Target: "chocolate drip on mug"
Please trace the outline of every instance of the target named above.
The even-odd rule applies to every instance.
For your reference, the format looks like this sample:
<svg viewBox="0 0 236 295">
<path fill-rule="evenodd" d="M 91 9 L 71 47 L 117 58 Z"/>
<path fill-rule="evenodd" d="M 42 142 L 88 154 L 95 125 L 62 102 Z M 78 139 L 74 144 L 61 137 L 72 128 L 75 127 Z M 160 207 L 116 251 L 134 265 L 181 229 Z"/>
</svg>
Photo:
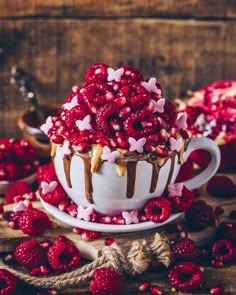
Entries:
<svg viewBox="0 0 236 295">
<path fill-rule="evenodd" d="M 137 161 L 134 161 L 130 160 L 132 161 L 127 161 L 127 184 L 126 197 L 129 199 L 133 197 L 135 186 L 136 173 Z"/>
<path fill-rule="evenodd" d="M 70 169 L 72 157 L 70 156 L 66 156 L 65 158 L 64 156 L 63 162 L 65 175 L 68 187 L 72 188 L 71 180 L 70 175 Z"/>
<path fill-rule="evenodd" d="M 92 181 L 91 164 L 91 158 L 89 157 L 81 157 L 82 161 L 83 159 L 84 167 L 84 174 L 85 190 L 86 198 L 89 203 L 92 204 L 94 203 L 92 193 L 93 189 L 92 185 Z"/>
<path fill-rule="evenodd" d="M 167 182 L 166 186 L 167 184 L 167 186 L 169 185 L 173 175 L 175 164 L 175 162 L 176 152 L 173 152 L 170 157 L 171 162 L 169 174 Z"/>
<path fill-rule="evenodd" d="M 150 191 L 148 192 L 152 193 L 156 190 L 156 186 L 157 186 L 158 179 L 160 168 L 161 167 L 159 167 L 157 162 L 149 162 L 152 166 L 152 176 L 151 180 Z"/>
</svg>

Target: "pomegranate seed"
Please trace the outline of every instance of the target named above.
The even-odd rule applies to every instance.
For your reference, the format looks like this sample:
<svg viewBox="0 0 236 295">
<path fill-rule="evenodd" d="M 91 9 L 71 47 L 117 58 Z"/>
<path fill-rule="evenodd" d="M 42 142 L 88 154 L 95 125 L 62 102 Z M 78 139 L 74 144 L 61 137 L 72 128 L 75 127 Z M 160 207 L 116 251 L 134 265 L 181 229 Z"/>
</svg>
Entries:
<svg viewBox="0 0 236 295">
<path fill-rule="evenodd" d="M 119 113 L 119 115 L 121 118 L 125 118 L 130 115 L 131 111 L 131 108 L 129 107 L 125 107 L 121 109 Z"/>
<path fill-rule="evenodd" d="M 182 231 L 183 229 L 182 225 L 179 223 L 175 226 L 177 226 L 178 231 Z"/>
<path fill-rule="evenodd" d="M 40 242 L 40 245 L 43 249 L 48 250 L 49 248 L 52 244 L 53 243 L 49 240 L 42 240 L 44 241 Z"/>
<path fill-rule="evenodd" d="M 46 275 L 50 273 L 50 269 L 46 266 L 40 266 L 40 270 L 43 275 Z"/>
<path fill-rule="evenodd" d="M 210 294 L 214 295 L 223 294 L 223 288 L 219 285 L 215 286 L 210 289 Z"/>
<path fill-rule="evenodd" d="M 77 205 L 73 204 L 69 205 L 66 209 L 66 210 L 69 214 L 70 216 L 75 217 L 77 216 Z"/>
<path fill-rule="evenodd" d="M 139 285 L 138 289 L 141 293 L 142 292 L 149 290 L 149 289 L 151 285 L 149 284 L 151 283 L 146 281 L 144 282 L 143 282 Z"/>
<path fill-rule="evenodd" d="M 112 92 L 108 92 L 108 94 L 107 92 L 105 96 L 107 101 L 108 102 L 110 103 L 114 101 L 114 96 Z"/>
<path fill-rule="evenodd" d="M 17 229 L 18 227 L 17 222 L 11 221 L 9 221 L 8 224 L 9 228 L 13 229 Z"/>
<path fill-rule="evenodd" d="M 152 122 L 145 121 L 144 120 L 141 124 L 143 128 L 150 127 L 154 126 L 153 125 Z"/>
<path fill-rule="evenodd" d="M 215 227 L 218 227 L 220 223 L 220 221 L 219 217 L 215 216 L 214 219 L 214 223 Z"/>
<path fill-rule="evenodd" d="M 31 275 L 34 276 L 40 276 L 41 275 L 41 271 L 40 268 L 33 268 L 31 271 Z"/>
<path fill-rule="evenodd" d="M 89 102 L 88 105 L 88 106 L 90 110 L 93 114 L 96 114 L 98 110 L 97 106 L 94 104 Z"/>
<path fill-rule="evenodd" d="M 4 208 L 2 204 L 0 204 L 0 214 L 2 215 L 4 212 Z"/>
<path fill-rule="evenodd" d="M 168 156 L 168 150 L 165 148 L 163 148 L 159 146 L 159 147 L 156 148 L 157 153 L 159 157 L 163 157 L 164 158 Z"/>
<path fill-rule="evenodd" d="M 32 209 L 33 207 L 32 203 L 29 199 L 25 199 L 23 202 L 27 210 L 28 209 Z"/>
<path fill-rule="evenodd" d="M 139 222 L 146 222 L 147 220 L 147 218 L 145 214 L 139 214 L 138 216 Z"/>
<path fill-rule="evenodd" d="M 111 147 L 116 148 L 117 145 L 115 140 L 112 138 L 110 138 L 109 141 Z"/>
<path fill-rule="evenodd" d="M 145 108 L 145 109 L 148 113 L 149 111 L 152 112 L 154 108 L 154 106 L 152 102 L 148 102 L 148 103 Z"/>
<path fill-rule="evenodd" d="M 123 96 L 124 97 L 120 97 L 116 98 L 114 102 L 116 103 L 114 104 L 116 104 L 121 107 L 121 106 L 125 105 L 125 104 L 127 101 L 125 97 Z"/>
<path fill-rule="evenodd" d="M 98 222 L 99 218 L 99 217 L 98 213 L 94 212 L 92 212 L 90 216 L 90 222 Z"/>
<path fill-rule="evenodd" d="M 57 295 L 58 294 L 56 290 L 50 289 L 47 290 L 47 291 L 49 295 Z"/>
<path fill-rule="evenodd" d="M 115 218 L 114 216 L 112 220 L 114 224 L 118 224 L 121 225 L 125 224 L 125 219 L 121 216 L 115 216 Z"/>
<path fill-rule="evenodd" d="M 9 263 L 10 262 L 14 261 L 14 255 L 12 254 L 8 254 L 4 257 L 4 261 Z"/>
<path fill-rule="evenodd" d="M 35 193 L 31 192 L 27 194 L 25 194 L 22 196 L 26 199 L 24 200 L 35 201 L 36 200 L 36 196 Z"/>
<path fill-rule="evenodd" d="M 204 272 L 205 270 L 203 266 L 201 265 L 199 265 L 199 268 L 201 272 Z"/>
<path fill-rule="evenodd" d="M 117 137 L 117 142 L 119 146 L 119 147 L 124 148 L 128 145 L 127 144 L 125 140 L 121 137 Z"/>
<path fill-rule="evenodd" d="M 105 245 L 108 246 L 113 245 L 111 244 L 116 243 L 116 239 L 110 238 L 106 238 L 105 241 Z"/>
<path fill-rule="evenodd" d="M 63 212 L 65 211 L 68 206 L 70 202 L 69 198 L 68 200 L 64 200 L 59 203 L 58 205 L 58 209 Z"/>
<path fill-rule="evenodd" d="M 112 218 L 109 216 L 102 216 L 101 218 L 100 216 L 99 222 L 105 224 L 112 224 Z"/>
<path fill-rule="evenodd" d="M 159 133 L 159 141 L 160 145 L 161 143 L 165 143 L 167 139 L 167 131 L 165 129 L 161 129 Z"/>
<path fill-rule="evenodd" d="M 211 263 L 211 265 L 217 268 L 222 267 L 223 266 L 223 262 L 218 260 L 212 260 Z"/>
<path fill-rule="evenodd" d="M 179 232 L 179 237 L 182 239 L 184 239 L 188 237 L 188 233 L 186 231 L 182 230 Z"/>
<path fill-rule="evenodd" d="M 156 151 L 156 147 L 153 146 L 149 144 L 148 143 L 145 147 L 145 149 L 149 152 L 155 152 Z"/>
<path fill-rule="evenodd" d="M 153 134 L 148 137 L 149 141 L 151 141 L 155 143 L 159 142 L 158 141 L 158 135 L 157 134 Z"/>
<path fill-rule="evenodd" d="M 236 218 L 236 210 L 232 210 L 230 214 L 230 218 L 235 220 Z"/>
<path fill-rule="evenodd" d="M 224 228 L 230 228 L 230 229 L 234 227 L 235 226 L 231 223 L 227 222 L 223 222 L 222 224 L 221 222 L 221 226 Z"/>
<path fill-rule="evenodd" d="M 118 122 L 116 122 L 118 121 L 114 119 L 110 121 L 110 123 L 113 129 L 116 131 L 120 130 L 120 126 Z"/>
<path fill-rule="evenodd" d="M 100 236 L 101 235 L 100 232 L 87 230 L 84 230 L 81 235 L 81 239 L 85 241 L 89 241 L 91 240 L 98 239 Z"/>
<path fill-rule="evenodd" d="M 51 141 L 52 139 L 53 143 L 59 144 L 63 143 L 63 139 L 62 136 L 61 136 L 54 134 L 51 136 Z"/>
<path fill-rule="evenodd" d="M 223 207 L 219 206 L 218 205 L 215 209 L 215 215 L 218 215 L 216 216 L 223 214 L 224 212 L 224 211 Z"/>
<path fill-rule="evenodd" d="M 161 295 L 164 293 L 158 288 L 159 287 L 154 285 L 150 287 L 150 291 L 152 295 L 153 294 Z"/>
<path fill-rule="evenodd" d="M 89 150 L 89 146 L 87 142 L 81 142 L 76 146 L 76 150 L 79 152 L 83 153 L 88 151 Z"/>
<path fill-rule="evenodd" d="M 176 128 L 171 128 L 170 131 L 170 136 L 175 138 L 176 136 Z"/>
</svg>

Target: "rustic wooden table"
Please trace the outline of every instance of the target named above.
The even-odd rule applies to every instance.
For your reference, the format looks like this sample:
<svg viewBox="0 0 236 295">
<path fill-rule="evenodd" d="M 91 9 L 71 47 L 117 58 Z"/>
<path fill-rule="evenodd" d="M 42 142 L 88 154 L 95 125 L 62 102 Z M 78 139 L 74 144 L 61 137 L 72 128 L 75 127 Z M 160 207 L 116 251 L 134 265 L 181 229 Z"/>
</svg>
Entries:
<svg viewBox="0 0 236 295">
<path fill-rule="evenodd" d="M 104 241 L 106 237 L 115 238 L 122 249 L 129 249 L 133 241 L 143 239 L 150 241 L 157 230 L 152 230 L 127 234 L 105 234 L 101 236 L 101 238 L 86 243 L 80 239 L 79 235 L 73 233 L 72 228 L 64 225 L 58 221 L 54 220 L 57 224 L 57 227 L 48 231 L 41 237 L 39 239 L 46 238 L 44 237 L 54 239 L 58 234 L 64 234 L 73 240 L 77 240 L 82 255 L 87 258 L 94 260 L 99 257 L 101 249 L 104 249 Z M 225 288 L 224 294 L 236 294 L 236 262 L 220 268 L 215 268 L 207 266 L 205 268 L 204 276 L 209 283 L 213 285 L 219 284 Z M 181 292 L 172 292 L 167 277 L 168 270 L 164 270 L 159 272 L 149 271 L 137 276 L 127 278 L 127 285 L 126 294 L 138 294 L 138 287 L 141 282 L 146 281 L 159 286 L 167 294 L 185 294 Z M 8 228 L 6 220 L 2 219 L 0 222 L 0 252 L 5 253 L 9 251 L 12 251 L 17 244 L 24 239 L 29 239 L 19 230 L 12 230 Z M 235 198 L 227 199 L 218 199 L 208 195 L 203 186 L 202 191 L 202 197 L 214 207 L 221 205 L 225 209 L 223 216 L 220 217 L 220 221 L 229 220 L 229 214 L 234 208 L 236 211 L 236 202 Z M 215 235 L 215 228 L 208 228 L 203 231 L 198 233 L 189 231 L 189 237 L 198 243 L 198 245 L 204 245 L 212 242 Z M 32 288 L 23 284 L 19 289 L 17 294 L 23 294 L 32 292 Z M 169 234 L 165 232 L 165 227 L 157 229 L 158 231 L 165 234 L 170 238 L 174 237 L 173 234 Z M 87 287 L 79 290 L 81 294 L 89 294 Z M 73 294 L 77 291 L 70 289 L 71 293 L 67 290 L 58 294 Z M 186 228 L 183 215 L 176 222 L 180 222 Z M 41 204 L 38 200 L 33 206 L 41 208 Z M 5 209 L 11 211 L 12 205 L 8 205 Z M 235 182 L 236 180 L 236 175 L 231 175 Z"/>
</svg>

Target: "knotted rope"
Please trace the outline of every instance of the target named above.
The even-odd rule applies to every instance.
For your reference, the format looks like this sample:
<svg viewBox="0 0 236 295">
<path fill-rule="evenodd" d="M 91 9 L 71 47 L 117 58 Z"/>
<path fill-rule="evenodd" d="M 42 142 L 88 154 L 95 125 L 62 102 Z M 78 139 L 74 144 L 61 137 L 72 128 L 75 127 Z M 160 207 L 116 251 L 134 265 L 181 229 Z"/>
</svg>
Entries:
<svg viewBox="0 0 236 295">
<path fill-rule="evenodd" d="M 36 287 L 60 290 L 77 287 L 79 291 L 84 290 L 86 285 L 91 281 L 95 269 L 102 266 L 112 268 L 119 273 L 129 276 L 131 275 L 140 274 L 147 270 L 152 261 L 163 263 L 167 267 L 171 261 L 171 251 L 167 239 L 156 233 L 152 242 L 149 246 L 146 240 L 138 241 L 139 240 L 134 241 L 128 253 L 124 253 L 118 245 L 114 243 L 110 246 L 106 246 L 102 251 L 101 256 L 94 261 L 75 270 L 65 273 L 45 278 L 42 277 L 38 278 L 14 269 L 0 260 L 0 266 L 10 271 L 22 281 Z"/>
</svg>

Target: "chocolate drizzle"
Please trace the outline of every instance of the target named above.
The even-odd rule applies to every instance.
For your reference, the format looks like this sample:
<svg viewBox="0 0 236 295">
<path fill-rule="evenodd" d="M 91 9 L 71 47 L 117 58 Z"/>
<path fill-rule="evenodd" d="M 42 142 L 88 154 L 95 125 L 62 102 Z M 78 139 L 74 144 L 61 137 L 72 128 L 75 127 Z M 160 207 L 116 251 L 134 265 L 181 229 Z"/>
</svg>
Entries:
<svg viewBox="0 0 236 295">
<path fill-rule="evenodd" d="M 136 171 L 137 165 L 137 161 L 132 161 L 132 160 L 127 162 L 127 181 L 126 196 L 128 199 L 132 198 L 134 193 L 135 187 Z"/>
<path fill-rule="evenodd" d="M 91 163 L 91 157 L 81 157 L 82 161 L 83 159 L 84 167 L 84 172 L 85 188 L 85 192 L 87 201 L 91 204 L 93 204 L 94 203 L 92 193 L 93 189 L 92 184 L 92 180 Z"/>
<path fill-rule="evenodd" d="M 160 168 L 157 162 L 156 161 L 154 162 L 149 162 L 152 166 L 152 173 L 151 182 L 150 189 L 150 193 L 153 193 L 156 189 L 157 184 L 158 180 L 158 179 Z"/>
<path fill-rule="evenodd" d="M 72 157 L 70 156 L 66 156 L 65 158 L 64 156 L 63 162 L 65 175 L 68 187 L 72 188 L 71 180 L 70 175 L 70 169 Z"/>
</svg>

